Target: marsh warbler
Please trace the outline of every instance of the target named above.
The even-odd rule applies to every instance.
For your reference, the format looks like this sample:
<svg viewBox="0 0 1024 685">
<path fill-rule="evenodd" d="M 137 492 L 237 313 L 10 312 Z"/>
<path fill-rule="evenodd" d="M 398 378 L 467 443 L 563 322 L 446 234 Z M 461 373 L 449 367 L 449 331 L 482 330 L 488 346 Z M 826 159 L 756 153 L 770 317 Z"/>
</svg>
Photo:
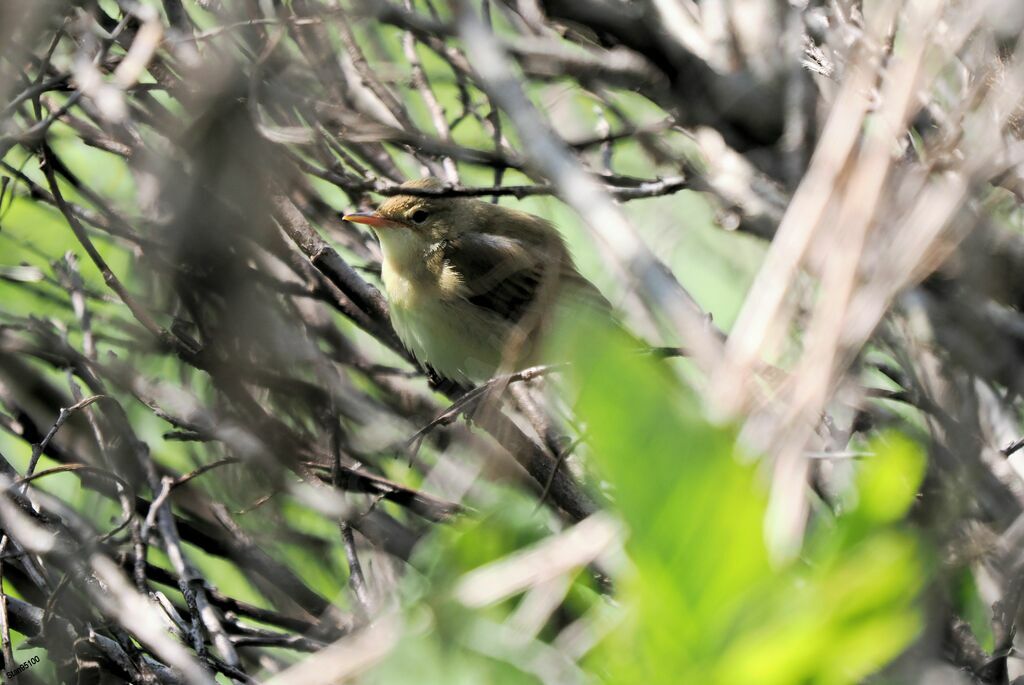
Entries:
<svg viewBox="0 0 1024 685">
<path fill-rule="evenodd" d="M 499 371 L 510 371 L 537 363 L 562 360 L 541 359 L 545 338 L 557 321 L 594 313 L 607 318 L 611 308 L 597 289 L 579 273 L 561 236 L 550 222 L 527 213 L 474 198 L 399 194 L 386 199 L 376 211 L 347 214 L 345 220 L 370 226 L 379 238 L 382 254 L 382 277 L 396 332 L 415 357 L 439 376 L 461 383 L 485 381 Z M 405 183 L 401 188 L 440 191 L 445 187 L 438 179 L 428 178 Z"/>
</svg>

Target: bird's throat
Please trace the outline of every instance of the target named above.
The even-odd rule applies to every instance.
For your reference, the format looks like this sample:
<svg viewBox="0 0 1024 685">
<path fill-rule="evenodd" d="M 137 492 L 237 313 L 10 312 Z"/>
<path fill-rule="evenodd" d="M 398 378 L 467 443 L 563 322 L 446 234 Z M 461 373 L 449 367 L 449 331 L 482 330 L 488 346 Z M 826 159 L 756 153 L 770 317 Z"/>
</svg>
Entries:
<svg viewBox="0 0 1024 685">
<path fill-rule="evenodd" d="M 382 278 L 391 306 L 406 309 L 415 307 L 417 299 L 431 292 L 433 288 L 431 275 L 425 266 L 423 253 L 424 247 L 422 240 L 406 228 L 383 229 L 378 233 L 382 251 Z"/>
</svg>

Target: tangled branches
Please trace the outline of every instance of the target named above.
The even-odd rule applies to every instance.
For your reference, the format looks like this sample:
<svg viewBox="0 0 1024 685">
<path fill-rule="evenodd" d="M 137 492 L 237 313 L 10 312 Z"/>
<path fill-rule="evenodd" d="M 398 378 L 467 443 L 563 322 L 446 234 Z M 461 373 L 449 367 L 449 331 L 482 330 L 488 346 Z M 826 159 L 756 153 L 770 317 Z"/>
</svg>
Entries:
<svg viewBox="0 0 1024 685">
<path fill-rule="evenodd" d="M 527 670 L 545 683 L 584 680 L 579 661 L 594 645 L 601 621 L 570 606 L 559 578 L 579 568 L 599 593 L 612 593 L 606 554 L 624 534 L 585 455 L 586 430 L 568 439 L 528 392 L 551 370 L 527 370 L 474 390 L 438 382 L 402 347 L 377 286 L 381 256 L 374 238 L 340 217 L 351 208 L 368 209 L 410 177 L 437 175 L 445 187 L 423 193 L 530 202 L 534 211 L 559 214 L 580 257 L 633 330 L 654 343 L 685 347 L 690 360 L 664 372 L 701 388 L 702 413 L 733 425 L 771 471 L 765 542 L 776 563 L 789 563 L 825 512 L 840 510 L 865 439 L 894 426 L 928 447 L 928 474 L 912 516 L 945 557 L 934 586 L 943 595 L 963 568 L 975 573 L 993 636 L 987 651 L 952 603 L 927 609 L 937 630 L 915 646 L 931 663 L 954 664 L 979 682 L 1005 682 L 1022 668 L 1013 650 L 1021 593 L 1020 359 L 1024 345 L 1024 238 L 1021 234 L 1021 18 L 1011 2 L 890 2 L 865 10 L 855 1 L 713 3 L 611 0 L 186 2 L 12 0 L 0 6 L 0 505 L 0 628 L 6 671 L 18 665 L 12 645 L 42 648 L 54 677 L 72 683 L 114 678 L 130 682 L 338 682 L 384 660 L 404 634 L 395 597 L 408 575 L 426 571 L 415 555 L 422 540 L 499 502 L 530 499 L 538 549 L 463 578 L 452 595 L 474 610 L 528 590 L 515 619 L 538 658 Z M 680 270 L 671 246 L 696 234 L 724 253 L 757 253 L 738 285 L 733 260 L 706 283 Z M 732 287 L 736 312 L 705 311 L 726 305 L 708 294 Z M 495 410 L 471 411 L 484 395 Z"/>
</svg>

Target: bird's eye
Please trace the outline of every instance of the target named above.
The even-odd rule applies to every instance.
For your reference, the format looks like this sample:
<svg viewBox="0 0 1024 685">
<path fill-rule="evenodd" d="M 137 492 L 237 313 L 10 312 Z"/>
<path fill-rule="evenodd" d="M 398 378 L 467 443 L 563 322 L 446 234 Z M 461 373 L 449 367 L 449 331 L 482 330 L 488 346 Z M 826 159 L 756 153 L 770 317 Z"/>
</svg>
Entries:
<svg viewBox="0 0 1024 685">
<path fill-rule="evenodd" d="M 421 209 L 414 212 L 410 217 L 413 222 L 417 224 L 423 223 L 429 216 L 429 212 L 425 210 Z"/>
</svg>

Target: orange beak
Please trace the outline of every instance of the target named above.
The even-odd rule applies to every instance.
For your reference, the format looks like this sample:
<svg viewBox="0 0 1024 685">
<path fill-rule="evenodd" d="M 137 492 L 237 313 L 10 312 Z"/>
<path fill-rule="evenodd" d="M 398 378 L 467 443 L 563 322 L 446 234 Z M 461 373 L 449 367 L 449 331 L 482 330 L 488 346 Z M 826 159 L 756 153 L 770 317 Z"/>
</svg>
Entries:
<svg viewBox="0 0 1024 685">
<path fill-rule="evenodd" d="M 393 225 L 394 222 L 385 218 L 374 212 L 357 212 L 348 214 L 342 217 L 344 221 L 368 225 L 374 227 L 387 227 Z"/>
</svg>

